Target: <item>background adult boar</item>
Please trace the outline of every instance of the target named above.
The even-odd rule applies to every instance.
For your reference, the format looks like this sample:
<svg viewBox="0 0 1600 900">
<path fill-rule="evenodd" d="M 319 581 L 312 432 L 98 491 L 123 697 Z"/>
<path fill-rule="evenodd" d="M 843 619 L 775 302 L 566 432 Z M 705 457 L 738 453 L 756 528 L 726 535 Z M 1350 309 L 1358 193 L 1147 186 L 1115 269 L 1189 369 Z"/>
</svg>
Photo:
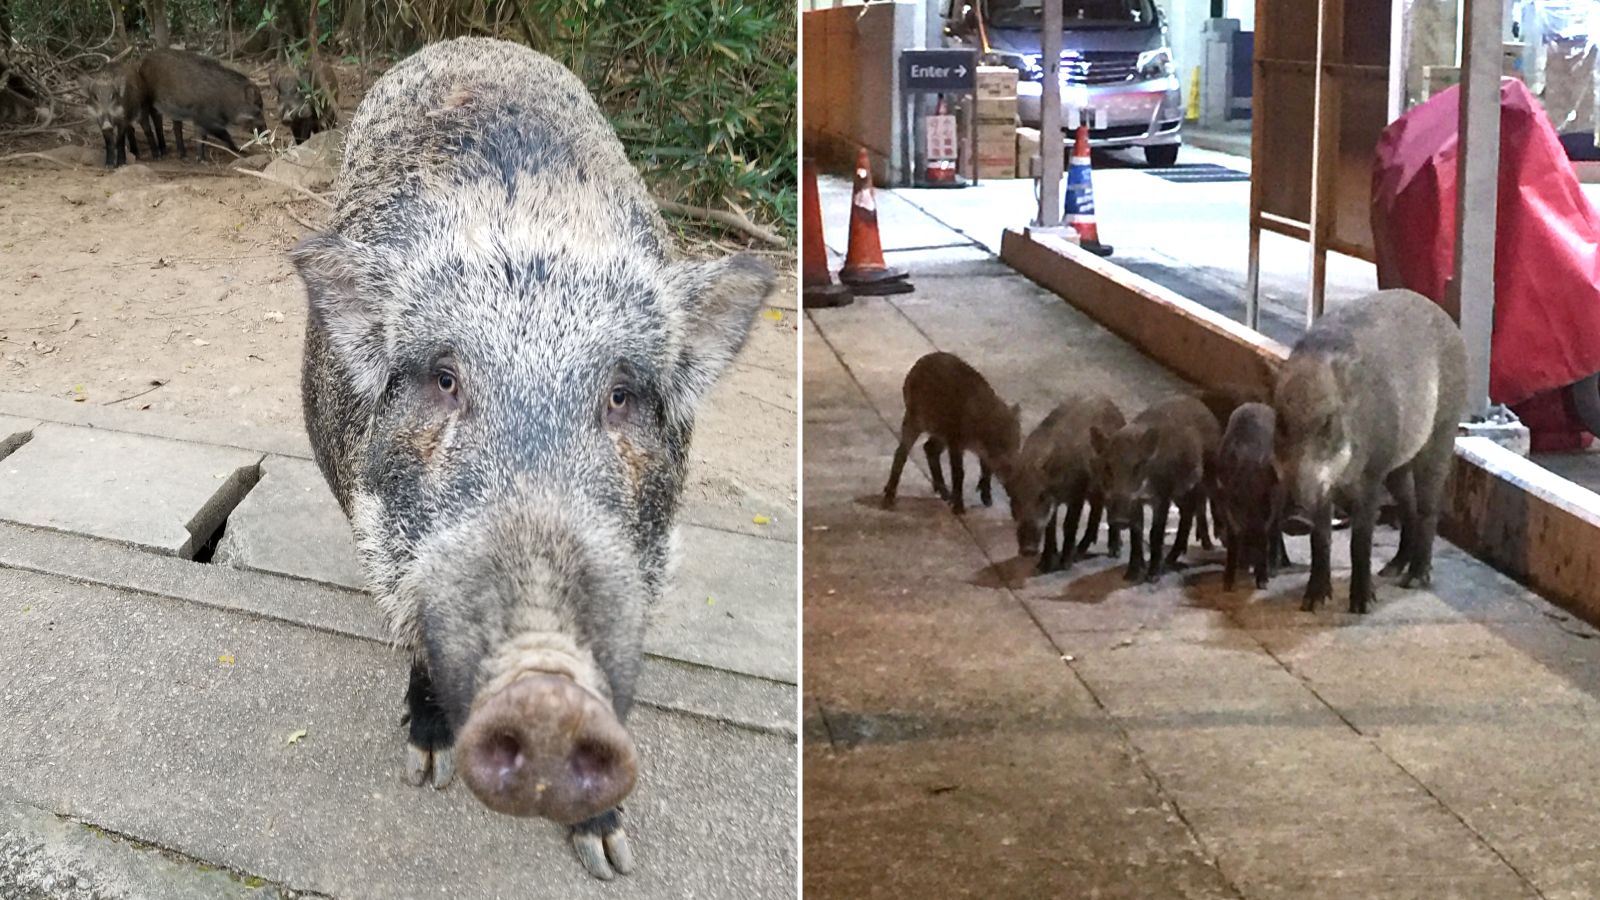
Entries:
<svg viewBox="0 0 1600 900">
<path fill-rule="evenodd" d="M 205 160 L 208 154 L 205 138 L 215 138 L 237 154 L 238 148 L 228 131 L 228 127 L 239 126 L 253 132 L 266 130 L 263 99 L 260 89 L 246 76 L 209 57 L 181 50 L 155 48 L 141 58 L 136 74 L 143 103 L 142 117 L 150 144 L 157 148 L 153 155 L 159 157 L 167 153 L 161 116 L 170 117 L 180 158 L 187 156 L 182 123 L 187 120 L 194 125 L 199 142 L 199 159 Z"/>
<path fill-rule="evenodd" d="M 310 301 L 303 376 L 304 416 L 319 465 L 351 522 L 367 579 L 398 640 L 413 650 L 406 774 L 415 783 L 448 784 L 456 768 L 486 807 L 512 815 L 538 815 L 573 826 L 574 847 L 590 872 L 603 878 L 632 865 L 616 806 L 634 785 L 638 756 L 623 723 L 631 704 L 648 606 L 662 594 L 696 406 L 740 347 L 773 277 L 763 264 L 745 255 L 709 262 L 670 261 L 662 220 L 610 127 L 580 82 L 557 63 L 519 45 L 487 39 L 460 39 L 427 47 L 382 76 L 351 122 L 330 230 L 302 241 L 293 254 Z"/>
<path fill-rule="evenodd" d="M 1399 551 L 1381 574 L 1403 574 L 1403 587 L 1430 585 L 1432 549 L 1441 497 L 1466 396 L 1466 355 L 1459 329 L 1447 313 L 1422 295 L 1406 290 L 1386 290 L 1343 305 L 1319 319 L 1297 343 L 1277 376 L 1273 405 L 1277 415 L 1276 464 L 1293 502 L 1312 518 L 1312 568 L 1303 603 L 1307 611 L 1331 597 L 1331 518 L 1335 502 L 1351 516 L 1350 611 L 1365 614 L 1374 598 L 1370 559 L 1373 533 L 1385 487 L 1396 500 L 1402 519 Z"/>
</svg>

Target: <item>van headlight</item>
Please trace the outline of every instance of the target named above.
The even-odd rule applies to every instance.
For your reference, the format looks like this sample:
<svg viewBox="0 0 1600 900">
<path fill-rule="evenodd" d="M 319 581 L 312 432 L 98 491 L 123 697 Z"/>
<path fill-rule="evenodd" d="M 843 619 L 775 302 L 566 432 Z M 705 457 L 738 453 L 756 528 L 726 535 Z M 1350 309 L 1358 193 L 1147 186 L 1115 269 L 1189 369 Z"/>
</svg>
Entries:
<svg viewBox="0 0 1600 900">
<path fill-rule="evenodd" d="M 1039 64 L 1040 56 L 1005 52 L 991 51 L 981 56 L 980 63 L 984 65 L 997 66 L 1007 66 L 1017 70 L 1019 81 L 1037 81 L 1042 79 L 1043 72 Z"/>
<path fill-rule="evenodd" d="M 1170 48 L 1163 47 L 1157 49 L 1145 51 L 1138 58 L 1136 67 L 1141 78 L 1152 79 L 1171 75 L 1173 71 L 1173 62 Z"/>
</svg>

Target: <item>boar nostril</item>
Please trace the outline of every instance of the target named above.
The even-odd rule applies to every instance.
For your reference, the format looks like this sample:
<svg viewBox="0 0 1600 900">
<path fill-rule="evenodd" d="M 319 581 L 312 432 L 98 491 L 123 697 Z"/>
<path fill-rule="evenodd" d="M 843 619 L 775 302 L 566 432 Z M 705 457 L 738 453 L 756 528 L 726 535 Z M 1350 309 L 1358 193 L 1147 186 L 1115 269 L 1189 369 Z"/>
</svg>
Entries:
<svg viewBox="0 0 1600 900">
<path fill-rule="evenodd" d="M 502 784 L 521 769 L 525 762 L 521 742 L 512 734 L 502 732 L 491 737 L 484 743 L 483 760 Z"/>
</svg>

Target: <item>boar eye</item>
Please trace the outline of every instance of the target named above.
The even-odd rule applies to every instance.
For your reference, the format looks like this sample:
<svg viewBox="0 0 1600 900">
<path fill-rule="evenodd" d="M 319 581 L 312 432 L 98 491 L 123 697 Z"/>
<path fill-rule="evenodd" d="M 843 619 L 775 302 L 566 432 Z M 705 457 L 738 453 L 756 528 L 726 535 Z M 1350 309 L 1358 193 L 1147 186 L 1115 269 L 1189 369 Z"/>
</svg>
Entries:
<svg viewBox="0 0 1600 900">
<path fill-rule="evenodd" d="M 435 386 L 442 400 L 451 407 L 457 406 L 461 401 L 461 392 L 460 377 L 453 365 L 453 361 L 446 359 L 436 364 L 434 375 Z"/>
<path fill-rule="evenodd" d="M 616 386 L 612 388 L 609 399 L 610 409 L 614 411 L 620 411 L 626 408 L 631 400 L 631 396 L 626 388 L 621 386 Z"/>
</svg>

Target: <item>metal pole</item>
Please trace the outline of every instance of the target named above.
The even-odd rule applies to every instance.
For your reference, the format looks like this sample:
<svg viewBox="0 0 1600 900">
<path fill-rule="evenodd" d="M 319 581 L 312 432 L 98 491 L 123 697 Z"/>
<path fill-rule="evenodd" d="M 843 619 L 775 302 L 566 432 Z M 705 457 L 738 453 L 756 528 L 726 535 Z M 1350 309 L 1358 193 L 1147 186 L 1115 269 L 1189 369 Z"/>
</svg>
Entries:
<svg viewBox="0 0 1600 900">
<path fill-rule="evenodd" d="M 1043 71 L 1040 126 L 1041 184 L 1037 224 L 1046 228 L 1060 225 L 1062 212 L 1061 187 L 1064 160 L 1061 124 L 1061 102 L 1060 65 L 1063 13 L 1061 0 L 1045 0 L 1044 7 L 1040 64 Z"/>
<path fill-rule="evenodd" d="M 1500 91 L 1503 13 L 1502 0 L 1466 0 L 1463 12 L 1463 60 L 1460 99 L 1459 157 L 1456 209 L 1456 253 L 1452 292 L 1468 354 L 1468 415 L 1483 414 L 1489 407 L 1489 367 L 1495 296 L 1494 272 L 1496 237 L 1500 127 Z"/>
</svg>

